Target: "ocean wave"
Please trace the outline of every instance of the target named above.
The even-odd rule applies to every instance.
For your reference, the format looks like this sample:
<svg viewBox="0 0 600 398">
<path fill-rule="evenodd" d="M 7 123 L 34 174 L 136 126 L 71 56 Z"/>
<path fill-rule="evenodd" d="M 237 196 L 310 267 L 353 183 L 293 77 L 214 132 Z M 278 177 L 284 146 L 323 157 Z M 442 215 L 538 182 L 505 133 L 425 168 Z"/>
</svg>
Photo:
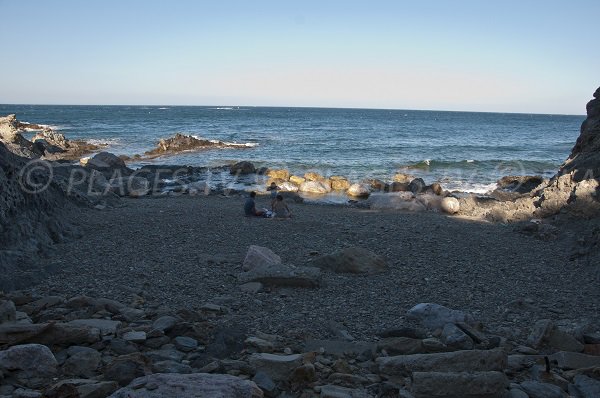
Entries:
<svg viewBox="0 0 600 398">
<path fill-rule="evenodd" d="M 486 170 L 507 171 L 517 171 L 543 173 L 556 170 L 558 165 L 551 162 L 538 161 L 532 160 L 517 160 L 519 159 L 509 160 L 496 159 L 488 160 L 479 160 L 469 159 L 454 161 L 438 160 L 427 159 L 420 161 L 400 166 L 399 169 L 411 170 L 411 169 L 427 171 L 446 169 L 463 169 L 474 170 L 479 169 Z"/>
<path fill-rule="evenodd" d="M 49 129 L 57 131 L 58 130 L 62 130 L 67 129 L 67 128 L 57 125 L 44 124 L 38 123 L 20 122 L 21 125 L 24 131 L 30 132 L 35 131 L 39 131 L 45 129 Z M 36 127 L 26 127 L 28 126 L 38 126 Z"/>
<path fill-rule="evenodd" d="M 448 181 L 443 184 L 444 189 L 450 191 L 455 191 L 467 193 L 481 194 L 485 194 L 495 190 L 498 187 L 496 183 L 488 183 L 490 184 L 461 181 Z"/>
<path fill-rule="evenodd" d="M 224 141 L 213 139 L 208 139 L 208 141 L 215 144 L 219 144 L 227 147 L 242 148 L 249 148 L 258 147 L 260 143 L 252 142 L 240 143 L 236 142 L 232 142 Z M 199 140 L 205 140 L 207 139 L 196 135 L 191 136 Z"/>
</svg>

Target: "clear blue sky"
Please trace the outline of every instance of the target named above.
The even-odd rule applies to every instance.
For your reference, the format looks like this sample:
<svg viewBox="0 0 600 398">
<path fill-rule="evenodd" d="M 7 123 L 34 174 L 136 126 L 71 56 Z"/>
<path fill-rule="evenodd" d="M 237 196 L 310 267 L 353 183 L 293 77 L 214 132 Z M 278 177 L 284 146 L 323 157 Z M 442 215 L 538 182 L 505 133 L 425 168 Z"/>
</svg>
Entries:
<svg viewBox="0 0 600 398">
<path fill-rule="evenodd" d="M 0 63 L 0 103 L 65 104 L 136 104 L 245 105 L 354 107 L 583 114 L 594 90 L 600 85 L 600 52 L 598 48 L 600 0 L 406 1 L 162 1 L 142 0 L 62 1 L 0 0 L 2 59 Z"/>
</svg>

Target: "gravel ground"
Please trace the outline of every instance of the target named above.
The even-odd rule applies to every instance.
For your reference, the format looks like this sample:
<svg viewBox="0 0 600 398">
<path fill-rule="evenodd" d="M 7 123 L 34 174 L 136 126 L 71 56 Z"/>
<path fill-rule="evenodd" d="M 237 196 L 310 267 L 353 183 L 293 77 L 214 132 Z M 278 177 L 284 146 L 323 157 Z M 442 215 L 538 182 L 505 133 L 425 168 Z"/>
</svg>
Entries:
<svg viewBox="0 0 600 398">
<path fill-rule="evenodd" d="M 472 221 L 431 213 L 378 212 L 354 208 L 292 203 L 293 220 L 250 219 L 242 216 L 243 197 L 184 196 L 166 198 L 125 199 L 123 207 L 107 210 L 79 209 L 71 216 L 82 228 L 83 238 L 60 245 L 46 262 L 57 270 L 52 276 L 33 289 L 35 293 L 71 296 L 79 294 L 116 299 L 128 304 L 135 294 L 142 295 L 148 307 L 197 308 L 206 303 L 222 304 L 230 310 L 221 320 L 269 333 L 299 333 L 308 337 L 328 337 L 328 321 L 343 323 L 353 337 L 372 340 L 378 330 L 403 324 L 406 311 L 419 302 L 435 302 L 452 308 L 470 311 L 491 330 L 518 331 L 543 318 L 599 321 L 599 293 L 597 264 L 569 260 L 569 248 L 564 240 L 543 241 L 515 232 L 513 226 Z M 248 246 L 253 244 L 269 247 L 287 263 L 307 266 L 312 258 L 349 246 L 361 246 L 384 256 L 390 267 L 389 272 L 374 276 L 343 275 L 324 272 L 322 286 L 316 289 L 284 288 L 254 294 L 241 292 L 236 279 Z M 268 199 L 258 198 L 258 207 L 266 206 Z"/>
</svg>

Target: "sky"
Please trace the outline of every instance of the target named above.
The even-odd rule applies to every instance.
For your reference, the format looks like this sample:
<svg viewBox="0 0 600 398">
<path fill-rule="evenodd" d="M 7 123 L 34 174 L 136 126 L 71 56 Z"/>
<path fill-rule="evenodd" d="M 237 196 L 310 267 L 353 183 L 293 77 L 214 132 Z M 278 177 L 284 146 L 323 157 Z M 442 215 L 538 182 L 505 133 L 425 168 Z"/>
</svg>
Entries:
<svg viewBox="0 0 600 398">
<path fill-rule="evenodd" d="M 600 55 L 597 30 L 600 0 L 535 0 L 471 1 L 456 0 L 336 1 L 234 1 L 138 0 L 66 1 L 0 0 L 0 41 L 2 48 L 0 63 L 0 104 L 110 104 L 291 106 L 487 111 L 533 113 L 585 114 L 585 105 L 600 83 Z"/>
</svg>

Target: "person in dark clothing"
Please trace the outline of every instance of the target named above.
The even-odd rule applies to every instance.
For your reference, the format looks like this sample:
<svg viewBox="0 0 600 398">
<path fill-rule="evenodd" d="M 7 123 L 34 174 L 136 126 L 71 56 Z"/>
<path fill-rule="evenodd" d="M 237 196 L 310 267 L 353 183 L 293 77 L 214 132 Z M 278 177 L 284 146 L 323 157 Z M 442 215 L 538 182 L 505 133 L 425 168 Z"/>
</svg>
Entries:
<svg viewBox="0 0 600 398">
<path fill-rule="evenodd" d="M 264 211 L 260 211 L 256 209 L 255 199 L 256 195 L 256 192 L 252 191 L 249 196 L 244 205 L 244 211 L 246 216 L 257 216 L 261 217 L 264 215 Z"/>
</svg>

